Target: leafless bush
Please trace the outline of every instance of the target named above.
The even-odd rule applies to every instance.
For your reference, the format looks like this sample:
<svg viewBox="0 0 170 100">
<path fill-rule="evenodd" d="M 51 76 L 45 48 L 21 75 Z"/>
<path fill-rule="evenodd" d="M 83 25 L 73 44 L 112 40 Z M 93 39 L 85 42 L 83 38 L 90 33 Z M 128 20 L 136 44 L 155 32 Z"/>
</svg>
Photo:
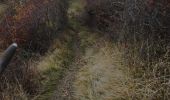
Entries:
<svg viewBox="0 0 170 100">
<path fill-rule="evenodd" d="M 17 4 L 15 0 L 10 2 L 11 6 L 4 16 L 4 20 L 1 22 L 0 27 L 0 33 L 1 37 L 4 42 L 3 45 L 7 45 L 11 43 L 12 42 L 16 42 L 23 48 L 29 49 L 33 51 L 38 51 L 43 52 L 47 50 L 50 43 L 54 36 L 55 37 L 58 32 L 58 30 L 60 30 L 67 26 L 66 24 L 67 22 L 67 7 L 68 5 L 66 1 L 62 0 L 57 0 L 53 1 L 47 0 L 28 0 L 23 4 L 18 3 Z"/>
<path fill-rule="evenodd" d="M 86 22 L 85 24 L 91 27 L 97 28 L 102 31 L 103 31 L 113 37 L 116 37 L 113 39 L 116 39 L 117 38 L 119 33 L 118 30 L 122 27 L 123 19 L 124 2 L 124 0 L 92 0 L 94 1 L 90 0 L 86 0 L 86 2 L 87 4 L 85 8 L 86 10 L 85 12 L 87 16 L 85 17 L 87 17 L 85 22 Z"/>
</svg>

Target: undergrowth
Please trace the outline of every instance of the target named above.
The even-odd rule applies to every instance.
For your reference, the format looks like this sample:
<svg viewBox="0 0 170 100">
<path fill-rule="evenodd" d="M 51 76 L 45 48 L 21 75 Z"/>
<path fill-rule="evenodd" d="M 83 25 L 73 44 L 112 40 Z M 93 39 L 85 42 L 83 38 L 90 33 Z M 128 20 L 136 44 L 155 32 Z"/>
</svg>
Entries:
<svg viewBox="0 0 170 100">
<path fill-rule="evenodd" d="M 41 82 L 43 87 L 41 91 L 40 89 L 40 95 L 34 98 L 36 98 L 36 100 L 46 100 L 52 98 L 57 87 L 57 84 L 61 78 L 65 75 L 65 71 L 67 71 L 74 60 L 74 53 L 73 49 L 74 39 L 75 41 L 73 34 L 75 33 L 71 32 L 74 33 L 71 35 L 65 34 L 65 36 L 55 41 L 59 41 L 55 43 L 51 49 L 55 49 L 51 51 L 50 51 L 39 64 L 38 67 L 39 71 L 40 70 L 42 78 Z"/>
</svg>

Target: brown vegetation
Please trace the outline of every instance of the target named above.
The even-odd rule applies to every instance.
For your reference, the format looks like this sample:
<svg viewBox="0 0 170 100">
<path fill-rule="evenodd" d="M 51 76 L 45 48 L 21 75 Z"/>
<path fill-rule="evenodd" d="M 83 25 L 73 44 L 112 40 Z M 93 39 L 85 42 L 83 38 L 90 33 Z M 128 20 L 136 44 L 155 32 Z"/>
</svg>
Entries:
<svg viewBox="0 0 170 100">
<path fill-rule="evenodd" d="M 17 42 L 22 48 L 25 47 L 28 49 L 28 48 L 32 50 L 36 50 L 44 52 L 48 48 L 49 44 L 52 39 L 57 33 L 57 29 L 62 29 L 65 24 L 66 21 L 67 23 L 66 14 L 65 16 L 67 9 L 66 5 L 63 4 L 63 0 L 61 3 L 60 0 L 53 1 L 47 0 L 40 1 L 36 0 L 31 0 L 22 5 L 18 4 L 13 5 L 13 7 L 9 8 L 9 10 L 5 15 L 5 17 L 2 23 L 1 22 L 0 30 L 1 38 L 2 38 L 4 42 L 3 45 L 9 45 L 9 43 L 13 42 Z M 41 40 L 41 44 L 40 42 L 37 42 Z"/>
<path fill-rule="evenodd" d="M 30 98 L 34 96 L 38 93 L 40 84 L 40 75 L 38 70 L 37 69 L 36 64 L 39 59 L 48 49 L 54 38 L 55 37 L 59 34 L 61 30 L 65 28 L 67 20 L 67 2 L 63 0 L 54 0 L 56 1 L 50 0 L 29 0 L 24 3 L 17 2 L 17 0 L 13 0 L 8 2 L 9 6 L 8 10 L 6 10 L 5 14 L 0 23 L 0 29 L 1 49 L 3 49 L 7 47 L 10 43 L 14 42 L 18 43 L 19 47 L 19 48 L 15 57 L 12 62 L 8 67 L 4 74 L 0 76 L 1 81 L 0 82 L 0 98 L 4 100 L 6 100 L 21 99 L 21 100 Z"/>
<path fill-rule="evenodd" d="M 75 3 L 67 15 L 69 0 L 26 0 L 22 2 L 19 0 L 11 0 L 6 2 L 9 6 L 4 15 L 0 21 L 0 49 L 3 49 L 13 42 L 18 43 L 19 47 L 17 54 L 14 58 L 8 69 L 0 77 L 0 98 L 4 100 L 23 99 L 29 99 L 35 96 L 48 99 L 54 91 L 54 86 L 61 77 L 69 65 L 73 62 L 74 53 L 74 45 L 79 45 L 87 54 L 89 50 L 99 51 L 95 54 L 85 55 L 89 61 L 87 61 L 85 66 L 78 72 L 74 85 L 75 89 L 75 98 L 88 97 L 85 99 L 111 99 L 115 98 L 132 99 L 138 100 L 142 99 L 149 100 L 168 100 L 170 97 L 170 31 L 170 0 L 81 0 L 81 3 L 87 3 L 85 4 L 79 5 L 80 3 Z M 56 46 L 44 59 L 40 60 L 40 57 L 46 53 L 53 42 L 56 40 L 54 46 L 59 45 L 60 49 L 56 49 Z M 67 27 L 68 22 L 72 24 L 68 27 L 79 33 L 75 34 L 70 30 L 63 35 L 61 31 Z M 80 35 L 81 44 L 72 44 L 72 42 L 76 42 L 75 35 Z M 82 24 L 87 26 L 94 31 L 88 30 L 81 27 Z M 42 79 L 45 85 L 42 90 L 40 88 Z M 127 68 L 131 75 L 123 73 Z M 104 75 L 100 78 L 98 74 Z M 68 15 L 71 19 L 68 21 Z M 83 23 L 77 23 L 78 20 Z M 78 6 L 75 10 L 74 6 Z M 103 39 L 99 39 L 98 35 Z M 84 35 L 85 39 L 81 39 Z M 84 50 L 87 46 L 88 50 Z M 90 49 L 90 46 L 95 46 L 93 47 Z M 43 73 L 39 74 L 41 70 Z M 77 1 L 71 0 L 71 1 L 78 2 Z M 37 61 L 42 61 L 37 63 Z M 100 83 L 96 85 L 97 82 Z"/>
<path fill-rule="evenodd" d="M 136 93 L 133 98 L 139 99 L 143 98 L 148 99 L 167 99 L 170 97 L 169 92 L 169 82 L 170 68 L 169 70 L 170 56 L 169 48 L 170 42 L 170 25 L 168 21 L 170 12 L 169 8 L 170 6 L 169 0 L 125 0 L 95 0 L 91 1 L 91 0 L 87 0 L 86 12 L 89 16 L 88 20 L 93 23 L 90 25 L 96 25 L 98 29 L 109 35 L 113 39 L 119 42 L 124 48 L 126 52 L 124 56 L 125 56 L 128 66 L 132 69 L 132 72 L 135 78 L 136 89 Z"/>
</svg>

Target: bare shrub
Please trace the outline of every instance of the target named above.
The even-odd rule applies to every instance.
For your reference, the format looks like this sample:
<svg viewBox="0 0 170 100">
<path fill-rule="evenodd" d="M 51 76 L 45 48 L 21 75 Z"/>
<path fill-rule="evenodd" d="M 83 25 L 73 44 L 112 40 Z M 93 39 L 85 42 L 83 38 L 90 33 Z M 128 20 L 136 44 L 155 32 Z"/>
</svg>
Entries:
<svg viewBox="0 0 170 100">
<path fill-rule="evenodd" d="M 122 27 L 123 19 L 124 2 L 124 0 L 92 0 L 94 1 L 90 0 L 86 0 L 86 2 L 87 4 L 85 8 L 86 10 L 85 12 L 87 16 L 85 25 L 86 24 L 91 27 L 98 28 L 99 30 L 104 32 L 108 34 L 115 39 L 117 38 L 119 33 L 118 30 Z"/>
<path fill-rule="evenodd" d="M 36 0 L 30 0 L 28 1 L 22 5 L 18 4 L 19 3 L 13 4 L 13 7 L 9 9 L 9 10 L 4 17 L 5 17 L 3 21 L 0 26 L 0 33 L 1 37 L 4 41 L 4 44 L 8 44 L 7 45 L 12 42 L 16 42 L 22 47 L 24 47 L 31 50 L 36 50 L 42 52 L 46 51 L 52 38 L 56 36 L 57 32 L 57 30 L 61 29 L 64 27 L 65 27 L 67 20 L 67 2 L 59 0 L 52 1 L 48 0 L 38 1 Z"/>
</svg>

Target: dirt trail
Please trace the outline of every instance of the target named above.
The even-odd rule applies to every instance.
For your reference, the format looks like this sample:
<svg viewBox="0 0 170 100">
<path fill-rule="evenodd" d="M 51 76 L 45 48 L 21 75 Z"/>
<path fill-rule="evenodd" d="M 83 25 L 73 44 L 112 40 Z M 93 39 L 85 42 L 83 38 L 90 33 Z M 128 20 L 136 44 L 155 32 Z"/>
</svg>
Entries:
<svg viewBox="0 0 170 100">
<path fill-rule="evenodd" d="M 122 56 L 123 51 L 118 47 L 106 38 L 101 36 L 97 33 L 92 32 L 84 27 L 79 25 L 76 21 L 70 19 L 73 25 L 75 30 L 80 31 L 76 34 L 75 41 L 74 49 L 75 53 L 75 58 L 74 62 L 70 65 L 68 70 L 65 72 L 65 76 L 62 78 L 57 86 L 57 90 L 55 91 L 54 96 L 51 100 L 123 100 L 127 100 L 130 94 L 129 94 L 133 85 L 130 82 L 131 78 L 124 64 L 124 60 Z M 70 8 L 69 12 L 74 13 L 75 15 L 79 13 L 80 12 L 75 12 L 84 8 L 78 6 L 84 3 L 80 0 L 76 0 L 72 2 L 72 6 L 70 6 Z M 79 10 L 75 10 L 75 9 L 79 9 Z"/>
<path fill-rule="evenodd" d="M 58 87 L 57 85 L 57 90 L 55 91 L 54 96 L 52 99 L 53 100 L 72 100 L 73 96 L 73 81 L 75 80 L 75 76 L 77 73 L 79 69 L 80 65 L 84 64 L 83 63 L 81 60 L 82 52 L 81 53 L 80 43 L 80 39 L 78 35 L 73 39 L 75 39 L 74 44 L 75 42 L 73 49 L 74 47 L 75 54 L 74 63 L 73 61 L 72 65 L 70 65 L 68 69 L 65 73 L 65 75 L 59 82 Z"/>
<path fill-rule="evenodd" d="M 77 74 L 73 85 L 74 89 L 74 95 L 75 99 L 73 100 L 119 100 L 126 99 L 129 95 L 131 86 L 130 81 L 130 77 L 127 69 L 126 69 L 122 55 L 123 51 L 120 49 L 115 45 L 106 39 L 101 37 L 101 38 L 94 39 L 94 43 L 91 47 L 87 48 L 83 59 L 87 62 L 84 66 L 83 65 Z"/>
<path fill-rule="evenodd" d="M 65 74 L 65 75 L 60 81 L 58 87 L 57 85 L 57 90 L 54 94 L 53 100 L 109 100 L 126 99 L 128 96 L 130 85 L 129 81 L 130 77 L 128 75 L 126 68 L 124 68 L 123 61 L 122 56 L 121 58 L 122 51 L 115 46 L 114 46 L 104 38 L 98 39 L 94 36 L 93 37 L 93 33 L 88 34 L 90 35 L 87 36 L 80 34 L 79 35 L 74 47 L 76 52 L 75 59 L 73 63 L 69 68 Z M 85 50 L 84 54 L 81 45 L 86 45 L 84 49 Z"/>
</svg>

